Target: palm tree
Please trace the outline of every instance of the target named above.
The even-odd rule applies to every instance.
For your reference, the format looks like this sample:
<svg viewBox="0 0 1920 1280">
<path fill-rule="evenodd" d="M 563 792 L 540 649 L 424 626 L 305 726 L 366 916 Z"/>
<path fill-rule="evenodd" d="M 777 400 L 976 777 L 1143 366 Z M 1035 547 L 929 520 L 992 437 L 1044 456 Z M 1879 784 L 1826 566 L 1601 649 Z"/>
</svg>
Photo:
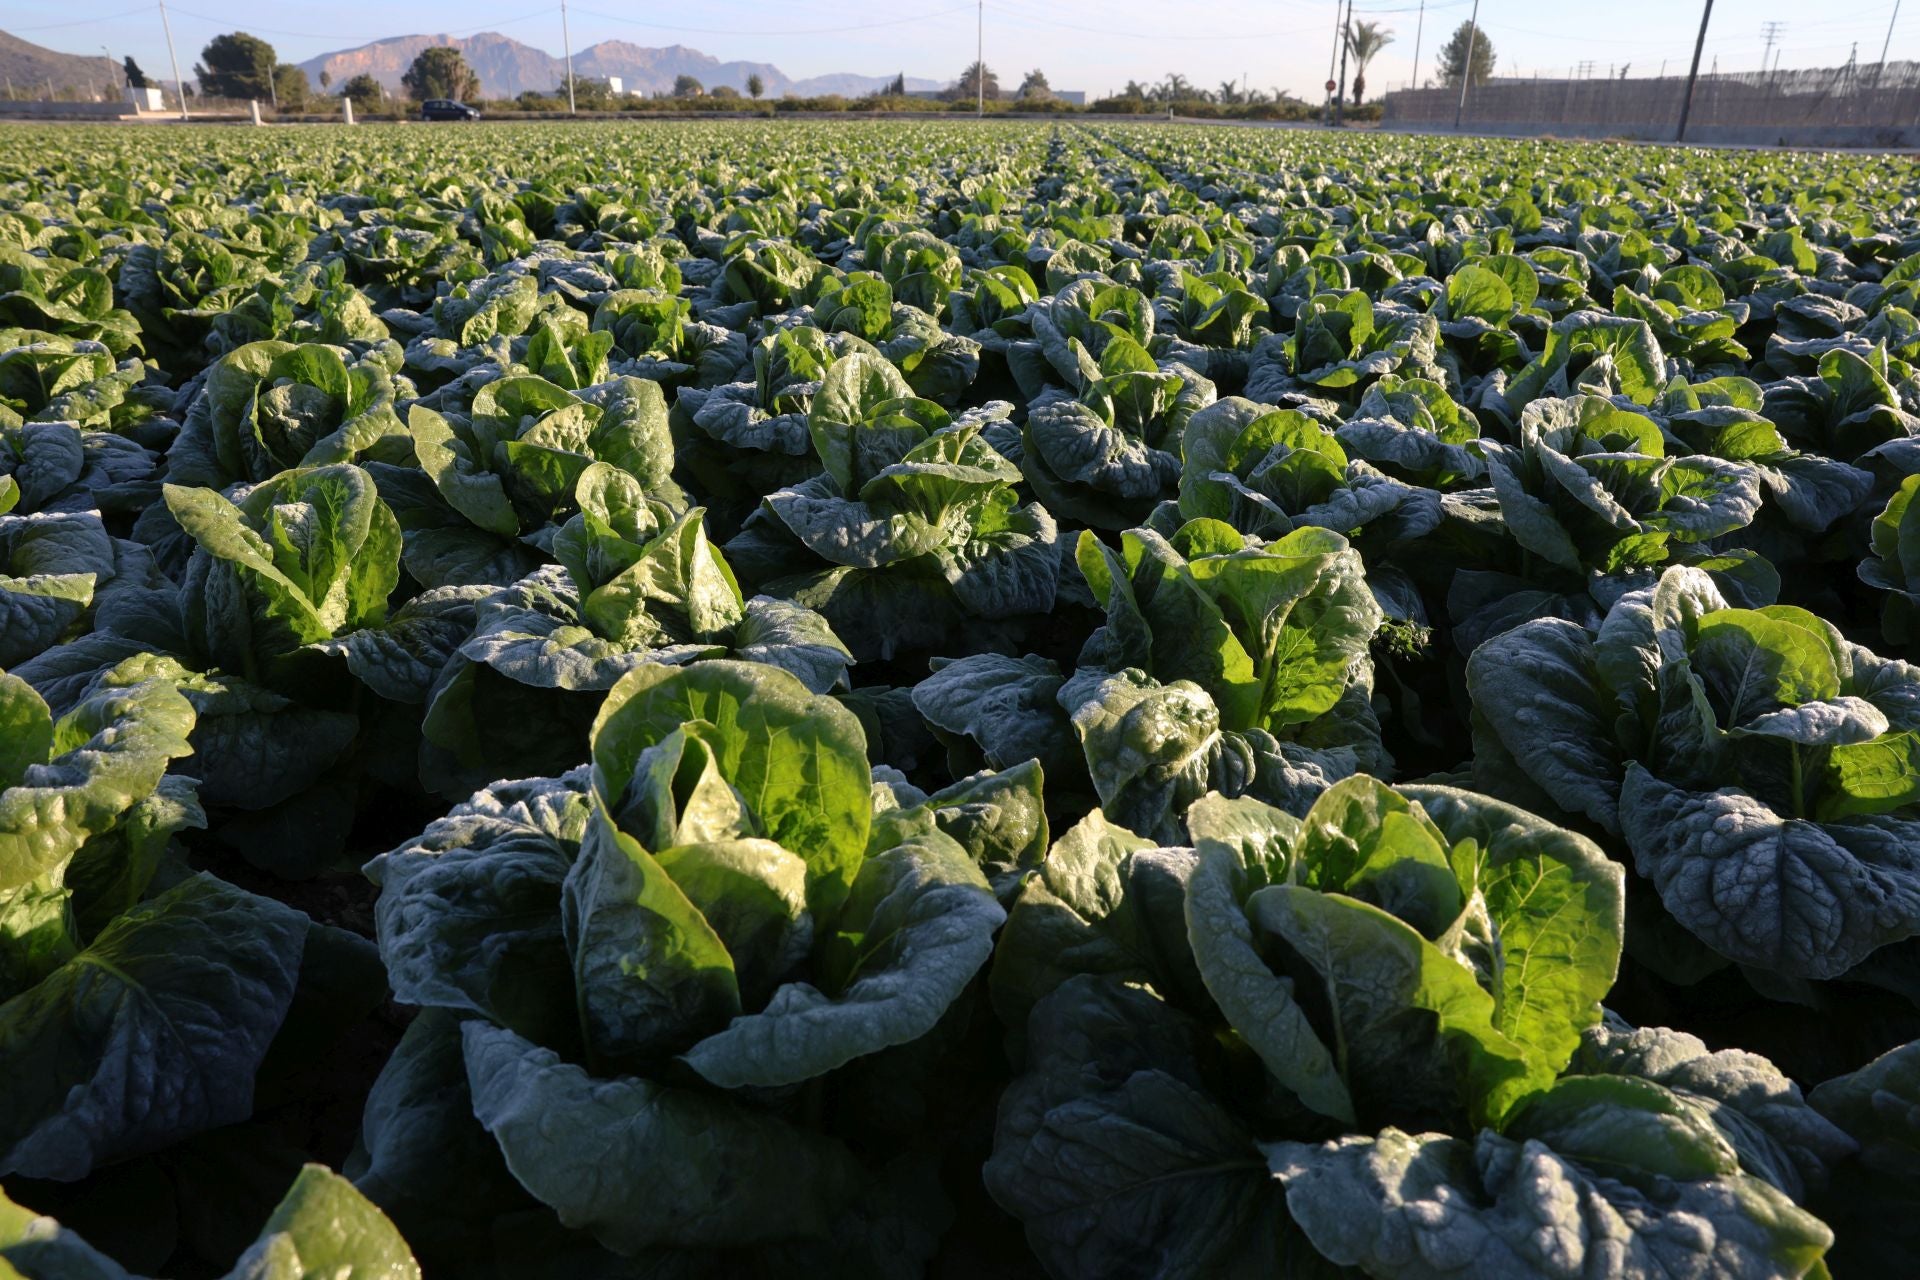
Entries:
<svg viewBox="0 0 1920 1280">
<path fill-rule="evenodd" d="M 1188 78 L 1178 72 L 1170 72 L 1155 89 L 1155 95 L 1169 102 L 1194 98 L 1198 96 Z"/>
<path fill-rule="evenodd" d="M 1347 33 L 1347 46 L 1355 65 L 1352 102 L 1357 105 L 1364 101 L 1365 71 L 1368 64 L 1393 39 L 1391 31 L 1374 22 L 1350 22 Z"/>
</svg>

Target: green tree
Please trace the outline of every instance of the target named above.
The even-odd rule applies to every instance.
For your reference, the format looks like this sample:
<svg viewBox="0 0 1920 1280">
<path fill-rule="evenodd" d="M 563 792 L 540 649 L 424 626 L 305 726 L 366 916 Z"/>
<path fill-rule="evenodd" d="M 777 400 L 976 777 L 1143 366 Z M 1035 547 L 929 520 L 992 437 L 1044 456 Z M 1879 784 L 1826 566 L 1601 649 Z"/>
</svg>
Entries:
<svg viewBox="0 0 1920 1280">
<path fill-rule="evenodd" d="M 976 62 L 968 67 L 945 96 L 951 101 L 973 101 L 980 96 L 979 87 L 984 74 L 984 97 L 989 100 L 997 100 L 1000 96 L 1000 88 L 996 74 L 982 63 Z"/>
<path fill-rule="evenodd" d="M 757 100 L 763 95 L 765 86 L 762 77 L 757 73 L 753 73 L 748 76 L 746 83 L 747 90 L 750 96 Z"/>
<path fill-rule="evenodd" d="M 1143 100 L 1149 96 L 1151 91 L 1149 86 L 1136 80 L 1129 79 L 1120 96 L 1131 99 Z"/>
<path fill-rule="evenodd" d="M 128 87 L 135 89 L 146 89 L 150 83 L 147 76 L 137 63 L 133 57 L 129 55 L 124 60 L 123 67 Z"/>
<path fill-rule="evenodd" d="M 893 97 L 905 97 L 907 93 L 903 71 L 895 77 L 886 87 L 883 91 L 884 96 Z"/>
<path fill-rule="evenodd" d="M 1155 88 L 1152 95 L 1169 102 L 1194 98 L 1198 95 L 1191 81 L 1179 72 L 1169 72 Z"/>
<path fill-rule="evenodd" d="M 695 97 L 703 95 L 705 91 L 701 81 L 692 75 L 684 73 L 676 76 L 671 95 L 677 98 Z"/>
<path fill-rule="evenodd" d="M 1350 22 L 1346 34 L 1347 46 L 1354 64 L 1352 101 L 1356 104 L 1364 102 L 1365 74 L 1368 65 L 1393 39 L 1392 31 L 1375 22 Z"/>
<path fill-rule="evenodd" d="M 443 98 L 461 100 L 479 97 L 480 87 L 477 75 L 466 62 L 460 51 L 450 46 L 432 46 L 422 50 L 403 77 L 403 85 L 415 101 Z"/>
<path fill-rule="evenodd" d="M 1021 99 L 1032 101 L 1042 101 L 1051 99 L 1053 95 L 1048 79 L 1042 70 L 1034 69 L 1026 74 L 1019 88 L 1017 96 Z"/>
<path fill-rule="evenodd" d="M 242 99 L 270 99 L 274 91 L 273 76 L 277 60 L 273 46 L 243 31 L 217 35 L 203 49 L 195 74 L 203 91 L 209 96 Z"/>
<path fill-rule="evenodd" d="M 574 84 L 574 99 L 577 106 L 600 110 L 608 109 L 614 104 L 614 97 L 610 84 L 606 79 L 589 77 L 576 77 Z M 562 81 L 554 90 L 553 97 L 564 99 L 567 93 L 566 82 Z"/>
<path fill-rule="evenodd" d="M 1468 66 L 1468 42 L 1471 34 L 1472 48 L 1470 83 L 1478 84 L 1491 77 L 1495 66 L 1495 50 L 1484 30 L 1473 26 L 1470 22 L 1462 22 L 1440 51 L 1440 67 L 1444 82 L 1451 86 L 1459 86 Z"/>
<path fill-rule="evenodd" d="M 323 67 L 318 76 L 318 81 L 321 88 L 324 91 L 330 88 L 332 81 L 331 73 Z"/>
<path fill-rule="evenodd" d="M 369 113 L 378 110 L 384 105 L 385 91 L 381 83 L 371 75 L 362 73 L 354 76 L 345 83 L 342 96 L 352 101 L 356 112 Z"/>
<path fill-rule="evenodd" d="M 305 72 L 294 64 L 280 64 L 275 67 L 272 96 L 278 110 L 287 111 L 303 111 L 310 92 L 310 85 Z"/>
</svg>

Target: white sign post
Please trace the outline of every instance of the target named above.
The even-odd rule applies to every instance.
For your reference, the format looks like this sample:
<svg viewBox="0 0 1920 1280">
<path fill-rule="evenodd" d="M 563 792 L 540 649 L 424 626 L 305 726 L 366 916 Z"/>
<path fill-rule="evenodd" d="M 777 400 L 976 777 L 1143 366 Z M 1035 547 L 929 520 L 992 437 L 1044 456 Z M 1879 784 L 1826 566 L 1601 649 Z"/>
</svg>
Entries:
<svg viewBox="0 0 1920 1280">
<path fill-rule="evenodd" d="M 263 124 L 257 99 L 250 99 L 251 123 L 257 127 Z"/>
<path fill-rule="evenodd" d="M 343 96 L 344 120 L 345 124 L 349 126 L 354 125 L 355 121 L 353 103 L 351 98 Z"/>
</svg>

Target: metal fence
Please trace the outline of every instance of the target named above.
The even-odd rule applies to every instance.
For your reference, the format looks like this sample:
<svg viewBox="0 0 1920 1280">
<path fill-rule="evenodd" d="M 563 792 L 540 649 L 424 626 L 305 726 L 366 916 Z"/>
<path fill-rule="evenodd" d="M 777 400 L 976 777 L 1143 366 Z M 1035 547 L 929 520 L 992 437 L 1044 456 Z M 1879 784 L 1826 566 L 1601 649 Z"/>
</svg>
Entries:
<svg viewBox="0 0 1920 1280">
<path fill-rule="evenodd" d="M 1920 136 L 1920 63 L 1905 61 L 1834 68 L 1702 75 L 1696 85 L 1688 139 L 1706 141 L 1868 142 L 1896 146 Z M 1471 86 L 1460 126 L 1477 131 L 1672 138 L 1687 87 L 1685 75 L 1653 78 L 1493 79 Z M 1456 86 L 1392 92 L 1385 99 L 1384 123 L 1388 126 L 1451 128 L 1461 99 Z"/>
</svg>

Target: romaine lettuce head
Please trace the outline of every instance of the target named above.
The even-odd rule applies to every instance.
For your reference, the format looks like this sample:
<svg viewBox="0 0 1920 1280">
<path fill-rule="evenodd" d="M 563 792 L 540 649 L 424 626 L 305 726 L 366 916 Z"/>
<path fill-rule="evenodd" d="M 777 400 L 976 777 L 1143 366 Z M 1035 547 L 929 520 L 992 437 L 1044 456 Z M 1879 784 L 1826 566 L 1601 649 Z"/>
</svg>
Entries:
<svg viewBox="0 0 1920 1280">
<path fill-rule="evenodd" d="M 207 663 L 253 679 L 269 673 L 303 646 L 382 620 L 399 576 L 402 531 L 366 471 L 350 463 L 288 470 L 263 483 L 235 491 L 236 501 L 209 488 L 165 487 L 166 507 L 197 547 L 187 567 L 181 598 L 190 647 Z"/>
<path fill-rule="evenodd" d="M 1146 1251 L 1183 1277 L 1254 1268 L 1308 1275 L 1335 1264 L 1379 1276 L 1452 1275 L 1455 1256 L 1491 1275 L 1532 1276 L 1543 1266 L 1538 1224 L 1552 1222 L 1556 1249 L 1630 1275 L 1800 1275 L 1817 1262 L 1833 1235 L 1794 1201 L 1852 1146 L 1761 1058 L 1711 1053 L 1688 1036 L 1619 1030 L 1600 1009 L 1621 958 L 1624 875 L 1593 843 L 1515 808 L 1449 787 L 1391 787 L 1357 776 L 1329 789 L 1301 819 L 1247 798 L 1204 797 L 1188 810 L 1188 847 L 1161 848 L 1094 815 L 1059 840 L 1013 906 L 993 965 L 994 996 L 1005 1017 L 1025 1020 L 1025 1067 L 1004 1098 L 986 1183 L 1055 1275 L 1099 1277 Z M 1604 1241 L 1587 1229 L 1595 1212 L 1611 1225 Z"/>
<path fill-rule="evenodd" d="M 1920 887 L 1907 852 L 1919 810 L 1920 670 L 1848 642 L 1827 621 L 1794 606 L 1731 608 L 1706 573 L 1673 567 L 1654 586 L 1624 595 L 1594 635 L 1561 620 L 1531 621 L 1480 646 L 1468 666 L 1475 706 L 1475 777 L 1490 789 L 1516 781 L 1509 793 L 1547 811 L 1575 815 L 1621 837 L 1671 915 L 1714 951 L 1750 966 L 1803 977 L 1838 977 L 1879 947 L 1920 932 Z"/>
<path fill-rule="evenodd" d="M 1172 496 L 1180 477 L 1182 437 L 1190 421 L 1215 400 L 1215 385 L 1186 365 L 1170 362 L 1165 368 L 1129 336 L 1111 336 L 1096 362 L 1076 337 L 1066 341 L 1081 365 L 1077 399 L 1048 391 L 1032 402 L 1023 434 L 1022 469 L 1044 503 L 1058 514 L 1100 528 L 1118 530 L 1143 521 L 1156 502 Z"/>
<path fill-rule="evenodd" d="M 266 1276 L 308 1276 L 316 1274 L 376 1275 L 394 1280 L 420 1280 L 420 1268 L 396 1226 L 347 1179 L 318 1164 L 306 1164 L 225 1280 L 246 1280 Z M 37 1214 L 0 1194 L 0 1262 L 8 1265 L 9 1274 L 34 1279 L 71 1276 L 77 1280 L 133 1280 L 131 1273 L 52 1217 Z"/>
<path fill-rule="evenodd" d="M 854 488 L 843 490 L 829 474 L 771 493 L 726 547 L 730 561 L 748 583 L 821 613 L 861 660 L 942 644 L 966 621 L 1015 624 L 1050 612 L 1060 571 L 1054 520 L 1039 504 L 1022 504 L 1015 487 L 1020 472 L 986 441 L 979 420 L 935 430 Z M 911 418 L 895 426 L 883 418 L 882 429 L 850 433 L 844 465 L 857 481 L 852 442 L 883 438 L 894 448 L 922 426 Z"/>
<path fill-rule="evenodd" d="M 1212 518 L 1230 524 L 1245 534 L 1274 539 L 1302 526 L 1315 525 L 1384 548 L 1430 534 L 1441 523 L 1442 509 L 1438 493 L 1401 482 L 1360 461 L 1352 460 L 1337 433 L 1297 410 L 1272 410 L 1236 396 L 1199 410 L 1185 427 L 1179 490 L 1180 515 L 1186 519 Z M 1379 441 L 1378 430 L 1367 438 Z"/>
<path fill-rule="evenodd" d="M 593 463 L 576 486 L 577 513 L 553 536 L 553 551 L 563 564 L 545 566 L 508 587 L 483 592 L 468 604 L 468 627 L 448 643 L 434 645 L 444 653 L 424 695 L 422 775 L 434 791 L 459 795 L 517 767 L 562 772 L 582 759 L 599 696 L 627 672 L 644 663 L 680 664 L 729 655 L 791 670 L 817 693 L 840 686 L 853 659 L 821 615 L 790 601 L 763 595 L 745 600 L 725 556 L 707 539 L 704 508 L 678 513 L 646 495 L 632 475 L 606 463 Z M 369 663 L 384 651 L 383 633 L 402 646 L 429 621 L 424 615 L 364 634 L 358 645 Z M 353 657 L 354 635 L 329 647 Z M 434 616 L 453 621 L 452 612 L 436 608 Z"/>
<path fill-rule="evenodd" d="M 1707 455 L 1668 456 L 1658 424 L 1649 416 L 1619 407 L 1597 395 L 1531 402 L 1521 417 L 1517 445 L 1484 444 L 1491 480 L 1508 530 L 1523 549 L 1558 569 L 1581 574 L 1619 574 L 1678 559 L 1699 558 L 1714 542 L 1752 523 L 1761 506 L 1759 478 L 1752 467 Z"/>
<path fill-rule="evenodd" d="M 593 728 L 591 773 L 494 787 L 368 869 L 382 886 L 381 941 L 402 998 L 471 1012 L 462 1047 L 474 1111 L 527 1191 L 614 1250 L 744 1248 L 821 1238 L 871 1176 L 796 1089 L 824 1087 L 852 1064 L 932 1035 L 986 961 L 1003 914 L 982 866 L 1018 866 L 1046 836 L 1036 773 L 927 798 L 875 790 L 858 719 L 782 670 L 756 663 L 719 660 L 635 669 L 610 690 Z M 779 1171 L 745 1201 L 719 1161 L 749 1158 Z M 607 1107 L 631 1122 L 604 1124 Z M 632 1171 L 608 1183 L 608 1166 Z M 677 1189 L 662 1201 L 662 1176 Z"/>
<path fill-rule="evenodd" d="M 404 457 L 405 431 L 396 414 L 396 367 L 374 354 L 351 361 L 341 347 L 265 340 L 240 346 L 213 364 L 168 455 L 171 483 L 220 489 L 235 483 L 259 483 L 286 469 L 355 461 L 384 446 Z M 398 348 L 387 344 L 396 361 Z"/>
</svg>

